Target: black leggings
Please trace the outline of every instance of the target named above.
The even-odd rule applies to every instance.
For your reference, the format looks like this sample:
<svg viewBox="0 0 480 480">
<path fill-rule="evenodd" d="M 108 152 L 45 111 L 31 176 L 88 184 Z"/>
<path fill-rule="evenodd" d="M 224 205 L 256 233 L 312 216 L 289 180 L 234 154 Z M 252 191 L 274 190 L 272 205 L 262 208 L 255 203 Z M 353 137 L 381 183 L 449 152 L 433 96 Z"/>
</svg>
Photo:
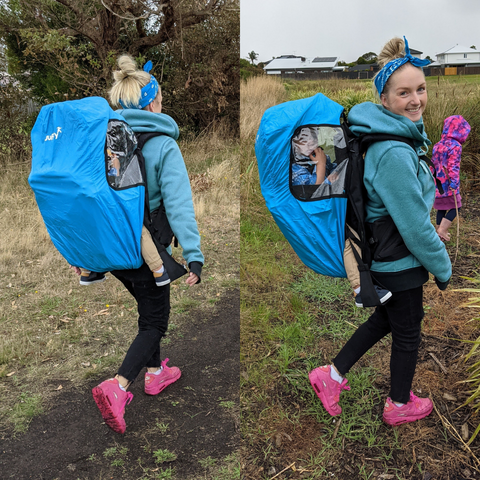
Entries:
<svg viewBox="0 0 480 480">
<path fill-rule="evenodd" d="M 443 218 L 445 218 L 450 221 L 454 220 L 457 214 L 457 210 L 455 209 L 454 209 L 447 210 L 437 210 L 436 223 L 439 226 Z M 461 208 L 458 208 L 458 212 L 460 212 Z"/>
<path fill-rule="evenodd" d="M 140 276 L 131 275 L 129 271 L 117 271 L 111 273 L 122 282 L 138 303 L 138 333 L 128 350 L 124 360 L 117 373 L 132 383 L 144 367 L 161 367 L 160 352 L 160 341 L 167 331 L 170 309 L 170 284 L 161 287 L 157 287 L 153 276 L 145 265 L 133 273 L 142 272 Z"/>
<path fill-rule="evenodd" d="M 390 362 L 391 384 L 390 397 L 393 401 L 407 404 L 415 371 L 419 346 L 421 338 L 421 322 L 424 316 L 423 305 L 423 286 L 400 292 L 394 292 L 390 301 L 383 306 L 376 307 L 374 312 L 367 321 L 360 326 L 348 341 L 333 361 L 333 363 L 341 375 L 345 375 L 358 360 L 374 345 L 389 333 L 392 333 L 391 357 Z"/>
</svg>

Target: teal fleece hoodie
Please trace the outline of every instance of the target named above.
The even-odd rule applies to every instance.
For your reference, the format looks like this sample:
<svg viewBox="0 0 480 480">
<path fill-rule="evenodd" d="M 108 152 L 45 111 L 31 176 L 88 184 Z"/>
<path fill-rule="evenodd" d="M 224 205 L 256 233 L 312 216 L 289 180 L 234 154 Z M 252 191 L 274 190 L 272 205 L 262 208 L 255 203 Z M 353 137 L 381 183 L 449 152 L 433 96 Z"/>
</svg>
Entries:
<svg viewBox="0 0 480 480">
<path fill-rule="evenodd" d="M 368 200 L 366 206 L 367 222 L 373 222 L 380 217 L 390 215 L 402 237 L 411 255 L 393 262 L 373 262 L 371 270 L 392 278 L 403 279 L 403 284 L 413 288 L 422 284 L 428 279 L 427 275 L 418 274 L 419 268 L 423 267 L 441 282 L 447 282 L 451 276 L 451 263 L 444 244 L 439 238 L 430 219 L 430 213 L 435 197 L 435 184 L 428 166 L 418 156 L 426 152 L 430 142 L 427 138 L 422 120 L 415 123 L 405 117 L 392 113 L 380 105 L 367 102 L 353 107 L 348 116 L 352 132 L 357 135 L 364 133 L 384 133 L 398 135 L 412 139 L 416 148 L 416 153 L 406 143 L 395 141 L 384 141 L 373 144 L 369 149 L 365 157 L 364 183 L 368 194 Z M 418 275 L 412 275 L 415 270 Z"/>
<path fill-rule="evenodd" d="M 167 216 L 171 227 L 183 250 L 183 255 L 189 266 L 193 262 L 198 262 L 203 265 L 204 258 L 200 248 L 200 237 L 195 217 L 191 189 L 188 175 L 182 155 L 176 141 L 179 136 L 179 130 L 175 121 L 169 115 L 149 112 L 145 110 L 126 109 L 118 111 L 125 119 L 135 132 L 141 133 L 154 132 L 160 132 L 164 134 L 150 139 L 145 145 L 142 151 L 145 159 L 150 208 L 151 212 L 159 207 L 161 199 L 163 199 Z"/>
</svg>

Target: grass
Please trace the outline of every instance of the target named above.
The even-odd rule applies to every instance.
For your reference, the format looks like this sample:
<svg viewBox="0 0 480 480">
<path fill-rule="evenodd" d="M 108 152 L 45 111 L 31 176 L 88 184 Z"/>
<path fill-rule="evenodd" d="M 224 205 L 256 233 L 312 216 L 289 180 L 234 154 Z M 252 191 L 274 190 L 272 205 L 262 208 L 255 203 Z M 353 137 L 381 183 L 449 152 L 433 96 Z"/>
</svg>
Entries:
<svg viewBox="0 0 480 480">
<path fill-rule="evenodd" d="M 169 427 L 169 424 L 161 423 L 156 418 L 156 426 L 160 433 L 164 434 L 168 431 Z"/>
<path fill-rule="evenodd" d="M 175 460 L 176 460 L 177 456 L 175 453 L 171 452 L 166 449 L 158 449 L 152 453 L 155 461 L 157 463 L 162 463 L 171 462 Z"/>
<path fill-rule="evenodd" d="M 175 470 L 173 467 L 169 467 L 165 469 L 160 469 L 160 471 L 155 473 L 154 479 L 157 480 L 169 480 L 175 478 Z"/>
<path fill-rule="evenodd" d="M 12 408 L 8 415 L 9 419 L 15 427 L 15 433 L 22 433 L 26 431 L 30 422 L 34 416 L 41 414 L 43 412 L 42 397 L 37 394 L 31 394 L 28 392 L 21 393 L 17 403 Z"/>
<path fill-rule="evenodd" d="M 245 443 L 245 456 L 249 458 L 241 465 L 245 476 L 254 479 L 268 479 L 274 476 L 272 465 L 277 473 L 295 460 L 294 471 L 303 473 L 301 478 L 343 478 L 339 462 L 347 464 L 349 475 L 359 478 L 408 478 L 422 470 L 440 468 L 427 460 L 417 460 L 413 474 L 398 464 L 398 458 L 408 452 L 413 456 L 408 427 L 399 430 L 386 428 L 382 420 L 383 401 L 388 393 L 384 378 L 388 368 L 390 339 L 386 338 L 369 351 L 347 376 L 353 390 L 341 396 L 342 419 L 329 417 L 311 387 L 306 373 L 311 369 L 330 362 L 340 348 L 372 311 L 356 308 L 347 280 L 320 276 L 310 271 L 300 262 L 268 212 L 260 192 L 258 173 L 253 145 L 260 112 L 247 102 L 258 103 L 262 92 L 246 95 L 254 85 L 247 82 L 241 84 L 243 108 L 251 117 L 242 118 L 241 189 L 241 406 L 242 417 L 241 430 Z M 278 93 L 277 103 L 286 99 L 302 98 L 322 91 L 348 108 L 358 102 L 372 99 L 369 82 L 285 82 L 285 94 Z M 455 113 L 479 112 L 476 84 L 472 84 L 470 93 L 443 80 L 436 82 L 429 80 L 431 90 L 429 126 L 441 129 L 445 112 L 440 109 L 444 96 L 451 95 L 450 105 L 457 105 Z M 432 329 L 442 307 L 433 304 L 427 314 L 428 328 Z M 375 465 L 361 462 L 349 453 L 379 459 Z M 278 90 L 278 84 L 271 85 L 255 84 L 257 89 Z M 414 450 L 421 440 L 417 437 Z M 476 124 L 476 117 L 472 116 L 472 123 Z M 290 470 L 293 478 L 299 478 Z"/>
<path fill-rule="evenodd" d="M 205 471 L 204 476 L 195 478 L 195 480 L 239 480 L 242 478 L 241 473 L 241 468 L 237 453 L 234 453 L 222 459 L 216 459 L 209 457 L 199 460 L 199 463 Z"/>
</svg>

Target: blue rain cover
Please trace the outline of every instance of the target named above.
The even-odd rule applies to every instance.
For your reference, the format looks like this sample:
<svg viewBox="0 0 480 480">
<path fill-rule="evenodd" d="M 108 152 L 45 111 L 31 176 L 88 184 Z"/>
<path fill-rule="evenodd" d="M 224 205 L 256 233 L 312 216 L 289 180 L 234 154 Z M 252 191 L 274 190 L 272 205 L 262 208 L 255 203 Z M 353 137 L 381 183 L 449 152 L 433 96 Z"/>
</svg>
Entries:
<svg viewBox="0 0 480 480">
<path fill-rule="evenodd" d="M 340 125 L 340 118 L 343 107 L 319 93 L 312 97 L 288 102 L 269 108 L 263 115 L 256 139 L 255 150 L 259 169 L 261 190 L 268 208 L 280 229 L 303 263 L 319 274 L 336 277 L 346 277 L 343 258 L 345 243 L 345 225 L 347 197 L 332 197 L 311 201 L 301 201 L 295 198 L 289 188 L 289 177 L 291 141 L 295 131 L 299 126 L 315 124 Z"/>
<path fill-rule="evenodd" d="M 145 195 L 144 184 L 122 189 L 112 189 L 107 182 L 106 145 L 107 123 L 112 119 L 124 122 L 123 118 L 111 109 L 104 98 L 91 97 L 80 100 L 51 104 L 42 108 L 31 133 L 32 147 L 32 166 L 29 181 L 52 242 L 69 263 L 92 271 L 103 272 L 119 269 L 135 269 L 143 264 L 140 248 L 140 240 L 143 222 Z"/>
</svg>

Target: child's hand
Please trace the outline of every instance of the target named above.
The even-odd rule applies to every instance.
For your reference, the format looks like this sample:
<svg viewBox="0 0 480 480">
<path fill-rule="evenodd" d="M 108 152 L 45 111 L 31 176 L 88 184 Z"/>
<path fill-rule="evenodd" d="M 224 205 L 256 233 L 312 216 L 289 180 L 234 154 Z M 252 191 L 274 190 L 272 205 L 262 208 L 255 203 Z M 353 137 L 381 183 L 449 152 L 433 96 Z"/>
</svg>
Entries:
<svg viewBox="0 0 480 480">
<path fill-rule="evenodd" d="M 326 156 L 323 150 L 319 147 L 318 147 L 309 154 L 309 156 L 310 160 L 315 164 L 319 162 L 321 162 L 326 165 Z"/>
<path fill-rule="evenodd" d="M 75 266 L 69 265 L 69 268 L 74 270 L 77 275 L 81 275 L 81 271 L 80 268 Z"/>
<path fill-rule="evenodd" d="M 330 182 L 331 183 L 335 182 L 339 177 L 338 173 L 336 172 L 332 172 L 327 178 Z"/>
<path fill-rule="evenodd" d="M 199 281 L 199 277 L 195 274 L 193 272 L 189 272 L 189 274 L 185 281 L 186 284 L 190 286 L 192 286 L 198 282 Z"/>
</svg>

